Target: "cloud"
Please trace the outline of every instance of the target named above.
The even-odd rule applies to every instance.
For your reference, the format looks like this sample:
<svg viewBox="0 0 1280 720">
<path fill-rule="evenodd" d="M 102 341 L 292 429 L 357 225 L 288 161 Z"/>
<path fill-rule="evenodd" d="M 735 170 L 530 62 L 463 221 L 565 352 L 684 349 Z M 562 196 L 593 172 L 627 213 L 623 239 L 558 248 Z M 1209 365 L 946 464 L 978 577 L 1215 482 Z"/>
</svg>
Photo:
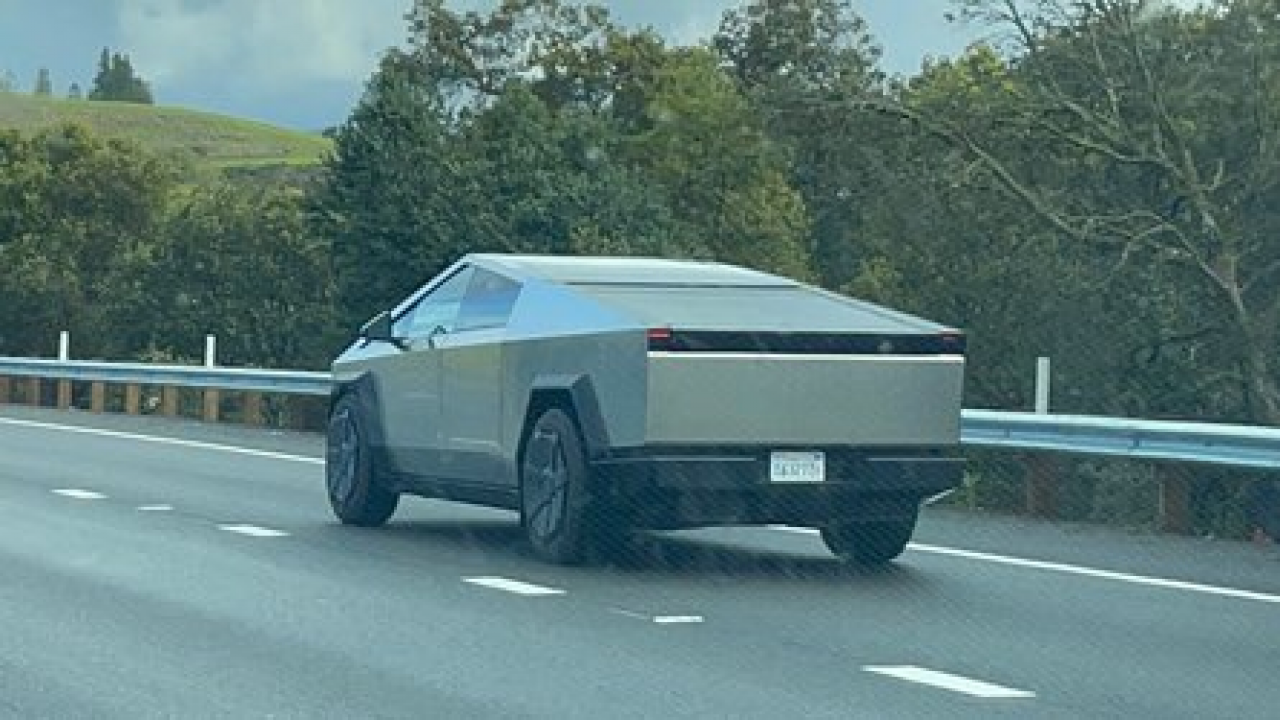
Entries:
<svg viewBox="0 0 1280 720">
<path fill-rule="evenodd" d="M 273 87 L 319 81 L 351 80 L 367 75 L 380 51 L 402 42 L 406 34 L 403 16 L 411 0 L 297 0 L 265 2 L 258 0 L 118 0 L 116 20 L 121 44 L 157 84 L 178 83 L 195 78 L 220 77 L 233 84 Z"/>
</svg>

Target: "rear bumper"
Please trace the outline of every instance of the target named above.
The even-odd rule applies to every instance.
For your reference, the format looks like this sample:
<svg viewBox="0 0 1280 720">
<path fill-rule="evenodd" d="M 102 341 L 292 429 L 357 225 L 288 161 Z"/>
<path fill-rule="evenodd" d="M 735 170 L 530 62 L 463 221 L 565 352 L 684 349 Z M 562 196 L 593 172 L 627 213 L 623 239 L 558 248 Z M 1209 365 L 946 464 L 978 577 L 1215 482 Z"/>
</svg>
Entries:
<svg viewBox="0 0 1280 720">
<path fill-rule="evenodd" d="M 631 515 L 628 521 L 647 527 L 672 528 L 727 524 L 757 524 L 780 523 L 816 525 L 848 519 L 900 519 L 914 516 L 922 500 L 958 487 L 963 479 L 964 460 L 934 448 L 912 452 L 821 448 L 827 457 L 826 481 L 818 483 L 771 483 L 769 450 L 733 448 L 707 449 L 647 448 L 640 451 L 606 457 L 593 462 L 596 480 L 602 493 Z"/>
</svg>

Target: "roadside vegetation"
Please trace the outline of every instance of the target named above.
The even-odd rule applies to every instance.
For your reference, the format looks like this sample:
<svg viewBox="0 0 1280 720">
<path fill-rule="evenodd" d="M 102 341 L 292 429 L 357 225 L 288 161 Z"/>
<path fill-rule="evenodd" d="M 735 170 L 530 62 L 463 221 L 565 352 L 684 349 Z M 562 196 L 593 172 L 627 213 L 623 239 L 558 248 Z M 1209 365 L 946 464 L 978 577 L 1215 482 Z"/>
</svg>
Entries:
<svg viewBox="0 0 1280 720">
<path fill-rule="evenodd" d="M 408 18 L 411 42 L 385 55 L 318 172 L 286 181 L 272 176 L 210 177 L 195 189 L 170 157 L 175 147 L 216 165 L 305 163 L 330 148 L 325 140 L 184 111 L 0 95 L 0 209 L 0 354 L 48 355 L 57 329 L 73 328 L 80 352 L 105 357 L 191 357 L 205 331 L 220 334 L 235 363 L 319 368 L 360 322 L 467 251 L 638 254 L 717 258 L 783 273 L 967 329 L 972 344 L 967 407 L 1029 408 L 1035 356 L 1055 359 L 1055 411 L 1280 424 L 1280 15 L 1273 0 L 1219 0 L 1195 9 L 1156 0 L 959 0 L 950 4 L 958 20 L 982 24 L 990 41 L 951 59 L 930 61 L 909 78 L 884 75 L 876 43 L 848 0 L 751 0 L 727 15 L 709 44 L 679 47 L 644 29 L 620 27 L 601 8 L 556 0 L 508 0 L 490 13 L 458 13 L 436 0 L 418 0 Z M 1088 480 L 1070 515 L 1143 524 L 1135 494 L 1152 492 L 1124 471 L 1080 465 L 1063 469 Z M 1196 478 L 1197 528 L 1234 532 L 1240 480 L 1218 476 Z M 968 499 L 985 508 L 1011 504 L 1018 466 L 980 461 Z"/>
</svg>

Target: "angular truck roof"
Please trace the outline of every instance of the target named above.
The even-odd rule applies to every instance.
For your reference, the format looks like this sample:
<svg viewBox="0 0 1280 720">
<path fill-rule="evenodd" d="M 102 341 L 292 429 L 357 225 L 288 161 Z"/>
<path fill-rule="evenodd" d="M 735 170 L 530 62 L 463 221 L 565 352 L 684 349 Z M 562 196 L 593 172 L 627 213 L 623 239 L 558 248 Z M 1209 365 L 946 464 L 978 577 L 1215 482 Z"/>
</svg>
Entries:
<svg viewBox="0 0 1280 720">
<path fill-rule="evenodd" d="M 471 254 L 463 260 L 525 282 L 535 280 L 557 285 L 635 320 L 637 325 L 711 331 L 912 334 L 949 332 L 950 328 L 920 318 L 772 274 L 717 262 L 647 258 Z"/>
</svg>

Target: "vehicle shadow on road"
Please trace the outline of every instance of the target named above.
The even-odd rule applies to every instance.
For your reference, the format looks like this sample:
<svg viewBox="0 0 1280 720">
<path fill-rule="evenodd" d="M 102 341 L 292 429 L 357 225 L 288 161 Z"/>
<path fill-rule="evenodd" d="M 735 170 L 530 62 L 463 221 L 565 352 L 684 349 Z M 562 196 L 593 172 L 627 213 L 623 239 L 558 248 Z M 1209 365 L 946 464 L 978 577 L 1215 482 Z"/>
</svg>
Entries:
<svg viewBox="0 0 1280 720">
<path fill-rule="evenodd" d="M 763 581 L 792 580 L 832 582 L 837 583 L 852 582 L 899 583 L 916 581 L 920 577 L 911 568 L 893 563 L 876 566 L 867 566 L 847 563 L 830 556 L 793 553 L 723 542 L 644 533 L 636 535 L 626 548 L 613 548 L 606 552 L 600 564 L 614 572 L 636 577 L 730 577 L 734 580 L 755 579 Z"/>
<path fill-rule="evenodd" d="M 917 584 L 923 581 L 919 573 L 907 566 L 895 563 L 878 566 L 863 566 L 847 563 L 826 555 L 801 554 L 723 542 L 673 536 L 639 531 L 622 544 L 599 548 L 577 571 L 589 573 L 604 572 L 638 578 L 686 578 L 731 577 L 736 581 L 747 579 L 770 581 L 872 582 L 876 584 Z M 421 545 L 433 551 L 444 551 L 453 556 L 468 553 L 506 556 L 537 563 L 518 522 L 498 520 L 415 520 L 392 522 L 377 534 Z"/>
</svg>

